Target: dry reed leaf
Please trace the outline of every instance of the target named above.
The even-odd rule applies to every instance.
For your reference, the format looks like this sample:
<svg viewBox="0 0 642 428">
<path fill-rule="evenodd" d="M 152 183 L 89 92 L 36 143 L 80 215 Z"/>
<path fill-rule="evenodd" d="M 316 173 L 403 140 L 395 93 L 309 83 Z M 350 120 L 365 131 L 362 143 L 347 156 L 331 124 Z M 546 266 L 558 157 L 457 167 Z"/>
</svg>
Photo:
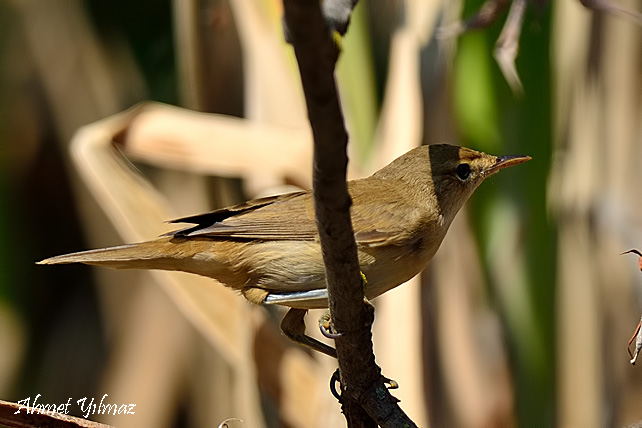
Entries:
<svg viewBox="0 0 642 428">
<path fill-rule="evenodd" d="M 128 156 L 160 167 L 187 170 L 198 173 L 232 177 L 272 176 L 290 180 L 304 188 L 310 187 L 312 148 L 311 135 L 308 128 L 290 128 L 271 125 L 220 115 L 200 113 L 157 103 L 147 103 L 138 108 L 138 115 L 128 127 L 125 151 Z"/>
<path fill-rule="evenodd" d="M 245 80 L 247 82 L 245 90 L 247 107 L 246 116 L 250 120 L 272 125 L 308 129 L 307 113 L 304 96 L 300 84 L 293 54 L 289 46 L 284 44 L 280 21 L 282 14 L 278 11 L 269 20 L 268 13 L 269 3 L 252 0 L 239 0 L 231 2 L 243 47 L 243 55 L 246 73 Z"/>
</svg>

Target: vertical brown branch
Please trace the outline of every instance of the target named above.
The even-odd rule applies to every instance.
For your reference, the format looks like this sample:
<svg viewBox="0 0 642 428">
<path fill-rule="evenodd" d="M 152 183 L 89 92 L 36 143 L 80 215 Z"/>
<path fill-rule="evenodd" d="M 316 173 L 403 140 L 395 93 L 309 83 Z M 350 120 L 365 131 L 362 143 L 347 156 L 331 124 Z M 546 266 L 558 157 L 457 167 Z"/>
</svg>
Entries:
<svg viewBox="0 0 642 428">
<path fill-rule="evenodd" d="M 333 328 L 342 335 L 335 340 L 341 376 L 343 409 L 350 426 L 416 426 L 397 405 L 397 400 L 390 395 L 384 384 L 372 350 L 371 327 L 374 317 L 373 307 L 363 304 L 363 291 L 359 269 L 356 246 L 349 211 L 351 203 L 346 184 L 347 148 L 348 138 L 334 77 L 334 70 L 339 51 L 332 39 L 325 24 L 318 0 L 284 0 L 285 20 L 298 63 L 314 140 L 314 162 L 313 181 L 315 204 L 315 212 L 326 270 L 327 283 Z"/>
</svg>

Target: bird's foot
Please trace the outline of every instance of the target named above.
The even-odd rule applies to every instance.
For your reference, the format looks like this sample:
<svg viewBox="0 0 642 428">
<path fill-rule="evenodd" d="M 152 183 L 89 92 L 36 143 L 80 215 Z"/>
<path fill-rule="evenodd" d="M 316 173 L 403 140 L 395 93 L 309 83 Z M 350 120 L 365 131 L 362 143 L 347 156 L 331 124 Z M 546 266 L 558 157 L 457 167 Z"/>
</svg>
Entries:
<svg viewBox="0 0 642 428">
<path fill-rule="evenodd" d="M 304 318 L 307 311 L 306 309 L 291 308 L 284 317 L 281 323 L 281 331 L 291 340 L 334 358 L 337 358 L 336 350 L 332 347 L 313 338 L 305 334 L 305 325 Z M 319 327 L 322 334 L 331 339 L 335 339 L 342 336 L 342 333 L 334 331 L 331 324 L 331 316 L 329 308 L 319 320 Z M 276 295 L 268 294 L 267 298 L 265 298 L 264 303 L 284 303 L 273 299 Z M 367 284 L 367 279 L 364 273 L 360 271 L 362 286 L 365 291 Z M 364 304 L 370 305 L 368 301 L 364 296 Z M 272 297 L 273 301 L 267 301 Z M 322 291 L 327 293 L 327 289 Z M 317 290 L 311 290 L 316 292 Z"/>
<path fill-rule="evenodd" d="M 326 309 L 323 315 L 319 318 L 318 323 L 321 334 L 325 337 L 331 339 L 335 339 L 342 336 L 342 334 L 338 332 L 334 332 L 332 328 L 331 321 L 331 314 L 329 309 Z"/>
<path fill-rule="evenodd" d="M 342 390 L 341 385 L 340 369 L 337 368 L 332 375 L 330 381 L 330 390 L 333 396 L 340 402 L 342 401 L 341 393 L 336 389 L 337 382 Z M 381 381 L 386 385 L 388 389 L 395 389 L 399 388 L 399 384 L 397 382 L 382 375 L 381 376 Z"/>
<path fill-rule="evenodd" d="M 400 387 L 399 386 L 398 382 L 394 380 L 381 375 L 381 376 L 383 383 L 387 385 L 388 389 L 397 389 Z"/>
<path fill-rule="evenodd" d="M 323 315 L 319 318 L 318 323 L 321 334 L 325 337 L 331 339 L 335 339 L 342 336 L 342 333 L 334 331 L 331 324 L 331 312 L 327 308 Z M 361 270 L 360 272 L 362 287 L 364 294 L 368 282 L 365 274 Z M 369 301 L 364 296 L 364 303 L 369 305 Z"/>
</svg>

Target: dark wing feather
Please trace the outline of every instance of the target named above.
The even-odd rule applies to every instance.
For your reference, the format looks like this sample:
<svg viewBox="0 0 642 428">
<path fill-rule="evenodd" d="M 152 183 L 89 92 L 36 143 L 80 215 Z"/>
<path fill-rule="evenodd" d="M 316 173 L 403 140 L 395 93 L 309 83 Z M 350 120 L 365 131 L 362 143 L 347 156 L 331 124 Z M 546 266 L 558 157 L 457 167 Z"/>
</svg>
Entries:
<svg viewBox="0 0 642 428">
<path fill-rule="evenodd" d="M 168 235 L 192 237 L 277 240 L 315 240 L 318 236 L 316 222 L 314 216 L 313 201 L 310 192 L 297 192 L 276 196 L 252 200 L 245 203 L 199 215 L 175 219 L 172 223 L 184 222 L 197 224 L 191 227 L 172 232 Z M 409 199 L 401 194 L 398 186 L 378 180 L 373 189 L 371 178 L 349 182 L 349 189 L 354 201 L 351 212 L 356 241 L 360 245 L 376 246 L 393 244 L 410 233 L 403 227 L 412 224 L 416 224 L 413 217 L 419 215 L 419 211 L 407 206 L 402 209 L 398 209 Z"/>
<path fill-rule="evenodd" d="M 193 223 L 197 225 L 169 233 L 169 235 L 187 237 L 196 237 L 250 239 L 283 240 L 299 239 L 304 240 L 314 239 L 316 234 L 316 227 L 310 203 L 311 199 L 308 192 L 296 192 L 252 200 L 244 203 L 203 214 L 175 219 L 170 223 Z"/>
<path fill-rule="evenodd" d="M 269 205 L 277 201 L 284 201 L 304 195 L 306 191 L 300 191 L 250 200 L 236 205 L 212 211 L 207 213 L 189 216 L 179 218 L 168 221 L 168 223 L 186 223 L 199 224 L 220 222 L 228 218 L 241 213 L 257 209 L 267 205 Z"/>
</svg>

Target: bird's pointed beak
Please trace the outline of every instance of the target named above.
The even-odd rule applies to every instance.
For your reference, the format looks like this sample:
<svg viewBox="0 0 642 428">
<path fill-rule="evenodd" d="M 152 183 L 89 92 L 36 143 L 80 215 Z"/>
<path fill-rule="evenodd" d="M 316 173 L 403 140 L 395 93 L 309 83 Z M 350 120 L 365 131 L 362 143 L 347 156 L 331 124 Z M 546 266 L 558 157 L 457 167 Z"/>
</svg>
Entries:
<svg viewBox="0 0 642 428">
<path fill-rule="evenodd" d="M 496 163 L 489 168 L 486 172 L 487 175 L 491 175 L 497 172 L 502 169 L 523 163 L 532 159 L 530 156 L 514 155 L 516 156 L 498 156 L 496 159 Z"/>
</svg>

